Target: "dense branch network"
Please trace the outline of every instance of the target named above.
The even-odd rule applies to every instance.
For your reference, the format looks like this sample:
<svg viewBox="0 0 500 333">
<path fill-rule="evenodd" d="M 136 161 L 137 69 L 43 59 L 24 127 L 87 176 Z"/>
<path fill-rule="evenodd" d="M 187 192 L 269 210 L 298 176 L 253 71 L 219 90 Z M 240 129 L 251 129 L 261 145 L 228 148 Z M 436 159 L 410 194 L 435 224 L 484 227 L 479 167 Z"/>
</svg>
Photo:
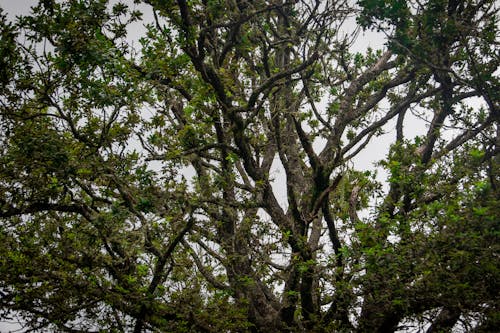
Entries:
<svg viewBox="0 0 500 333">
<path fill-rule="evenodd" d="M 28 16 L 1 25 L 5 70 L 1 70 L 0 134 L 0 241 L 6 245 L 1 253 L 0 318 L 15 315 L 33 329 L 55 328 L 66 331 L 90 331 L 97 327 L 117 331 L 200 331 L 307 332 L 311 331 L 394 332 L 406 325 L 437 332 L 463 325 L 487 332 L 498 321 L 498 270 L 494 264 L 498 251 L 499 129 L 496 25 L 498 8 L 492 1 L 428 1 L 371 1 L 147 1 L 135 7 L 126 3 L 41 1 Z M 358 31 L 362 25 L 385 31 L 388 39 L 384 50 L 351 51 L 358 34 L 342 33 L 348 29 Z M 360 171 L 356 159 L 386 137 L 393 137 L 377 167 L 387 173 L 387 180 L 378 179 L 375 170 Z M 137 50 L 130 45 L 126 29 L 142 20 L 142 12 L 153 12 Z M 418 125 L 421 134 L 412 134 Z"/>
</svg>

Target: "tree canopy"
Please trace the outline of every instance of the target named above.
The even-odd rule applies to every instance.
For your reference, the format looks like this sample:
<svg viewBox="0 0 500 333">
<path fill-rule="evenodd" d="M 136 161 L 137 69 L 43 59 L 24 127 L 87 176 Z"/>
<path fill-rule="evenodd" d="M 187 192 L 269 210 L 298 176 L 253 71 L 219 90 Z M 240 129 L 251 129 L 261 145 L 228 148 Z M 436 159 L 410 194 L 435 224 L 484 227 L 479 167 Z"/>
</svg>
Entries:
<svg viewBox="0 0 500 333">
<path fill-rule="evenodd" d="M 0 11 L 0 318 L 18 321 L 32 331 L 101 332 L 394 332 L 401 330 L 435 332 L 460 331 L 491 332 L 500 327 L 500 217 L 500 147 L 498 3 L 493 0 L 342 0 L 185 0 L 169 1 L 42 0 L 28 14 L 14 18 Z M 353 50 L 367 29 L 378 31 L 387 41 L 382 49 Z M 375 165 L 360 166 L 356 158 L 375 149 L 385 152 Z M 381 137 L 391 142 L 375 145 Z"/>
</svg>

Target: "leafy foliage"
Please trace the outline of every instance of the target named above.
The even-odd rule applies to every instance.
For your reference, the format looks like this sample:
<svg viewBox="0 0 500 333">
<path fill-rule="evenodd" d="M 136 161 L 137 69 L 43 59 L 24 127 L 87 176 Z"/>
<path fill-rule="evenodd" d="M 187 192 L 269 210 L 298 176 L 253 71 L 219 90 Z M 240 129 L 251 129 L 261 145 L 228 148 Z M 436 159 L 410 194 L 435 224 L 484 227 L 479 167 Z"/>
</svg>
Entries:
<svg viewBox="0 0 500 333">
<path fill-rule="evenodd" d="M 0 319 L 14 318 L 33 331 L 234 332 L 394 332 L 405 328 L 436 333 L 456 329 L 490 333 L 499 325 L 499 239 L 500 139 L 498 99 L 498 9 L 495 1 L 308 1 L 253 1 L 197 0 L 120 2 L 73 0 L 69 1 L 41 1 L 26 15 L 12 20 L 1 12 L 0 39 Z M 387 36 L 387 50 L 352 51 L 358 33 L 347 34 L 355 15 L 360 28 L 378 30 Z M 356 158 L 372 149 L 382 135 L 393 138 L 383 159 L 370 170 L 360 170 Z M 131 31 L 142 36 L 132 43 Z M 417 136 L 413 127 L 423 127 Z"/>
</svg>

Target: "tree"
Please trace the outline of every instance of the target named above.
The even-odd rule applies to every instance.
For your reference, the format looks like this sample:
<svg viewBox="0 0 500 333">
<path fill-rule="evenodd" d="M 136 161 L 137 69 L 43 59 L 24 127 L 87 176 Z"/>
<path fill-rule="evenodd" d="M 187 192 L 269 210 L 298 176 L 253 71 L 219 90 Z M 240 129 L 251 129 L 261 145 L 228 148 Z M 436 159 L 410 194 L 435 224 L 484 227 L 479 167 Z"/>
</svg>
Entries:
<svg viewBox="0 0 500 333">
<path fill-rule="evenodd" d="M 262 0 L 254 1 L 195 0 L 118 2 L 73 0 L 64 2 L 42 1 L 27 15 L 10 22 L 3 13 L 1 26 L 0 171 L 0 318 L 15 317 L 32 330 L 107 331 L 394 332 L 404 327 L 435 333 L 461 327 L 467 331 L 488 332 L 499 326 L 499 154 L 498 9 L 494 0 L 367 1 Z M 384 159 L 368 171 L 359 169 L 352 160 L 388 131 L 394 138 Z M 387 35 L 385 49 L 354 53 L 351 48 L 361 29 L 377 29 Z M 137 48 L 126 35 L 143 21 L 146 28 Z M 424 133 L 414 136 L 407 128 L 417 121 L 426 124 Z M 377 178 L 377 169 L 386 171 L 386 179 Z M 151 23 L 141 16 L 152 11 Z M 276 174 L 276 169 L 284 173 L 282 184 Z"/>
</svg>

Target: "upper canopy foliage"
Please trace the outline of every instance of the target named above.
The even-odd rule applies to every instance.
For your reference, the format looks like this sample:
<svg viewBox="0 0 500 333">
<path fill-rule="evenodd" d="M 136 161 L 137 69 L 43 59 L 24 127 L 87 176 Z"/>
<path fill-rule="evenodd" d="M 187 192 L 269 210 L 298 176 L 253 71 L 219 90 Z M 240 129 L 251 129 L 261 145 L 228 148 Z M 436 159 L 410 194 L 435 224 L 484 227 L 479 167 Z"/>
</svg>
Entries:
<svg viewBox="0 0 500 333">
<path fill-rule="evenodd" d="M 499 326 L 499 252 L 500 128 L 498 66 L 498 5 L 492 0 L 367 1 L 271 0 L 113 1 L 45 0 L 34 6 L 29 14 L 14 19 L 1 12 L 0 36 L 0 319 L 14 318 L 35 331 L 56 331 L 261 332 L 393 332 L 403 328 L 436 332 L 458 329 L 487 333 Z M 354 51 L 361 29 L 376 29 L 387 36 L 384 50 Z M 387 152 L 369 171 L 355 163 L 357 156 L 375 149 Z"/>
</svg>

